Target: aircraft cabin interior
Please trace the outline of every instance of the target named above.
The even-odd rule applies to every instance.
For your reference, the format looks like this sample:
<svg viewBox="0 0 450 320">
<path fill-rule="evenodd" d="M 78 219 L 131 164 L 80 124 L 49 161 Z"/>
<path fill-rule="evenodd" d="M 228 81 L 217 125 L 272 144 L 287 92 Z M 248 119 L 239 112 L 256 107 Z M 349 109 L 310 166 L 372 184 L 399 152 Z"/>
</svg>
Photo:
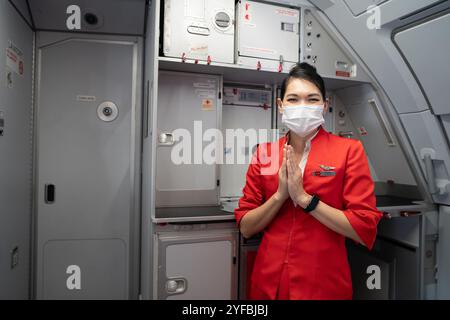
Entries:
<svg viewBox="0 0 450 320">
<path fill-rule="evenodd" d="M 163 300 L 251 300 L 252 276 L 263 262 L 270 263 L 269 237 L 277 229 L 269 226 L 246 238 L 236 219 L 246 193 L 266 185 L 249 185 L 253 158 L 262 145 L 274 145 L 293 130 L 280 110 L 284 81 L 296 66 L 308 64 L 323 78 L 326 91 L 320 133 L 344 145 L 362 146 L 364 151 L 355 161 L 367 161 L 376 209 L 380 216 L 372 248 L 344 238 L 354 300 L 431 300 L 450 299 L 450 23 L 450 0 L 0 0 L 0 300 L 78 299 Z M 324 151 L 323 182 L 339 177 L 332 167 L 339 155 Z M 296 206 L 294 215 L 305 218 L 313 197 L 306 208 Z M 372 192 L 355 183 L 355 192 Z M 303 179 L 311 178 L 308 162 Z M 318 134 L 311 142 L 310 160 Z M 333 230 L 325 229 L 330 239 L 336 235 Z M 273 179 L 279 179 L 278 166 Z"/>
</svg>

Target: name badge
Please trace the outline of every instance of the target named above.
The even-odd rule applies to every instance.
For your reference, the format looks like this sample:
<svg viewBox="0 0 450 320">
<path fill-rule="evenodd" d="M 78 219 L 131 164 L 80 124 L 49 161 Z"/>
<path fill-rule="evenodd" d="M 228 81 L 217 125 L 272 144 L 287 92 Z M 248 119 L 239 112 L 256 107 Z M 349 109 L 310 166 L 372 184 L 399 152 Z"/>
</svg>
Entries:
<svg viewBox="0 0 450 320">
<path fill-rule="evenodd" d="M 334 171 L 315 171 L 311 174 L 314 176 L 327 177 L 331 176 L 335 176 L 336 174 L 336 172 Z"/>
</svg>

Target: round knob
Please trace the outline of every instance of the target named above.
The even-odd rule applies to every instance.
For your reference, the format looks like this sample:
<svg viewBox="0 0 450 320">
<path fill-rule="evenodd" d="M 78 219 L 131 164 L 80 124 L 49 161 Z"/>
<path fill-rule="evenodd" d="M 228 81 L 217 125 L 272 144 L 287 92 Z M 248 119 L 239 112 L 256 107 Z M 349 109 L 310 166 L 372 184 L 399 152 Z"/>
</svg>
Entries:
<svg viewBox="0 0 450 320">
<path fill-rule="evenodd" d="M 225 12 L 218 12 L 215 17 L 215 22 L 218 27 L 224 29 L 228 28 L 231 24 L 231 17 Z"/>
<path fill-rule="evenodd" d="M 118 107 L 112 102 L 110 101 L 104 101 L 98 106 L 97 111 L 97 115 L 99 119 L 106 122 L 110 122 L 115 120 L 118 117 L 119 113 Z"/>
<path fill-rule="evenodd" d="M 107 107 L 103 109 L 103 114 L 106 116 L 110 116 L 112 113 L 112 109 L 109 107 Z"/>
</svg>

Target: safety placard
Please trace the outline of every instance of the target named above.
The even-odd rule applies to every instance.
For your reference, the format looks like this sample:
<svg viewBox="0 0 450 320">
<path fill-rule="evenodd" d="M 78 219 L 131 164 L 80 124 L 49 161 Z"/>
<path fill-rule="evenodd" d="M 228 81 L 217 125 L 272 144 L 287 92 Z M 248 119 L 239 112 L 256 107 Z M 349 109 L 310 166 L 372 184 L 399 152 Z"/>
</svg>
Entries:
<svg viewBox="0 0 450 320">
<path fill-rule="evenodd" d="M 21 76 L 23 76 L 24 72 L 24 68 L 23 53 L 21 50 L 10 41 L 9 40 L 9 44 L 6 50 L 6 66 L 13 72 Z"/>
<path fill-rule="evenodd" d="M 279 8 L 275 10 L 276 14 L 285 16 L 295 18 L 297 18 L 299 13 L 298 10 L 292 10 L 283 8 Z"/>
</svg>

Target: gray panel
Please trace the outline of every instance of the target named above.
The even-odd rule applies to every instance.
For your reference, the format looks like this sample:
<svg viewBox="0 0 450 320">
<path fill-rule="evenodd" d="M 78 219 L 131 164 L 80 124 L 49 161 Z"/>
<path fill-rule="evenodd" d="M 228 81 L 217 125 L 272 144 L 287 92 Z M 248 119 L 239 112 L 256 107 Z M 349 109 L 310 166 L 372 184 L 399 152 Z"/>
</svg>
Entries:
<svg viewBox="0 0 450 320">
<path fill-rule="evenodd" d="M 223 105 L 222 124 L 224 140 L 224 164 L 220 166 L 221 182 L 221 188 L 220 193 L 221 197 L 238 197 L 242 196 L 242 190 L 245 184 L 246 172 L 252 156 L 255 150 L 257 144 L 263 143 L 270 141 L 271 133 L 269 129 L 271 128 L 271 118 L 272 108 L 265 109 L 260 107 L 251 106 L 227 105 Z M 261 140 L 254 139 L 254 145 L 248 145 L 248 140 L 245 146 L 239 146 L 236 142 L 236 138 L 232 141 L 227 141 L 226 129 L 233 130 L 240 129 L 245 131 L 249 130 L 249 138 L 250 132 L 254 132 L 256 138 L 258 135 L 258 129 L 267 129 L 267 135 L 260 135 Z M 224 103 L 227 99 L 227 87 L 224 90 Z M 242 162 L 238 163 L 238 160 L 245 160 L 245 163 Z M 226 156 L 230 156 L 228 163 Z M 229 155 L 235 155 L 232 157 Z"/>
<path fill-rule="evenodd" d="M 450 30 L 450 13 L 447 14 L 400 32 L 395 35 L 395 41 L 404 55 L 423 88 L 428 99 L 435 114 L 450 114 L 450 109 L 449 105 L 450 97 L 450 92 L 448 89 L 448 80 L 450 73 L 449 54 L 450 56 L 450 39 L 448 35 L 448 30 Z"/>
<path fill-rule="evenodd" d="M 450 114 L 446 115 L 442 115 L 441 118 L 444 129 L 449 140 L 447 141 L 450 141 Z"/>
<path fill-rule="evenodd" d="M 51 241 L 47 242 L 43 249 L 44 260 L 43 271 L 43 299 L 127 299 L 127 247 L 124 241 L 116 239 L 106 239 L 104 240 L 93 240 Z"/>
<path fill-rule="evenodd" d="M 157 219 L 157 223 L 177 222 L 210 221 L 225 221 L 230 220 L 235 221 L 234 210 L 232 212 L 221 210 L 220 206 L 192 206 L 188 207 L 171 207 L 155 208 L 155 218 Z"/>
<path fill-rule="evenodd" d="M 336 93 L 344 103 L 356 131 L 354 136 L 363 142 L 366 152 L 377 175 L 378 181 L 386 181 L 391 180 L 398 184 L 404 184 L 415 185 L 416 183 L 408 166 L 404 155 L 398 144 L 397 140 L 393 135 L 391 129 L 384 112 L 384 106 L 375 92 L 370 85 L 364 85 L 336 91 Z M 390 165 L 387 166 L 387 160 Z"/>
<path fill-rule="evenodd" d="M 30 250 L 31 194 L 32 182 L 32 67 L 33 45 L 33 35 L 31 30 L 8 1 L 0 1 L 0 116 L 3 120 L 3 131 L 0 135 L 0 254 L 0 299 L 25 299 L 29 298 Z M 16 49 L 20 50 L 24 67 L 22 76 L 13 71 L 19 71 L 18 65 L 7 65 L 6 52 L 20 55 Z M 14 260 L 12 256 L 14 248 L 16 248 Z M 9 86 L 7 82 L 8 77 L 11 81 Z"/>
<path fill-rule="evenodd" d="M 213 62 L 233 63 L 234 59 L 234 11 L 234 0 L 162 0 L 161 2 L 164 6 L 164 55 L 172 57 L 181 58 L 184 54 L 187 59 L 194 59 L 207 60 L 209 56 Z"/>
<path fill-rule="evenodd" d="M 277 4 L 289 6 L 294 7 L 304 7 L 302 6 L 310 7 L 311 5 L 309 1 L 307 0 L 273 0 L 269 1 L 269 2 Z M 332 0 L 324 0 L 327 1 L 334 1 Z"/>
<path fill-rule="evenodd" d="M 140 293 L 143 299 L 153 299 L 153 229 L 156 225 L 152 223 L 155 215 L 155 193 L 154 189 L 155 169 L 155 162 L 156 136 L 151 134 L 152 130 L 156 127 L 156 113 L 157 90 L 158 62 L 157 58 L 159 53 L 159 33 L 155 31 L 159 29 L 159 1 L 151 1 L 149 5 L 149 9 L 146 27 L 145 41 L 144 90 L 143 120 L 142 167 L 141 222 L 141 257 L 140 280 Z"/>
<path fill-rule="evenodd" d="M 438 256 L 438 274 L 437 297 L 439 299 L 450 299 L 450 254 L 449 256 L 450 248 L 450 207 L 446 206 L 441 206 L 439 216 L 439 225 Z"/>
<path fill-rule="evenodd" d="M 380 17 L 381 29 L 368 29 L 367 24 L 368 15 L 362 15 L 355 18 L 343 1 L 335 1 L 334 5 L 328 8 L 324 12 L 328 19 L 327 25 L 333 24 L 344 37 L 348 43 L 367 67 L 383 89 L 398 113 L 423 111 L 427 109 L 427 103 L 417 83 L 391 39 L 392 28 L 401 23 L 405 24 L 407 20 L 399 20 L 399 18 L 405 17 L 412 13 L 417 13 L 410 20 L 422 15 L 421 10 L 438 2 L 440 0 L 417 0 L 405 1 L 391 0 L 380 6 L 381 12 Z M 430 14 L 434 9 L 422 14 Z"/>
<path fill-rule="evenodd" d="M 353 292 L 353 300 L 386 300 L 391 298 L 391 282 L 394 284 L 393 278 L 395 277 L 395 261 L 387 261 L 382 257 L 372 254 L 368 251 L 355 246 L 349 246 L 348 251 L 349 263 L 351 271 Z M 376 266 L 380 268 L 380 289 L 369 289 L 367 285 L 368 278 L 374 272 L 367 268 L 371 266 Z"/>
<path fill-rule="evenodd" d="M 383 219 L 378 227 L 378 237 L 373 249 L 369 254 L 366 249 L 361 247 L 357 248 L 349 242 L 349 258 L 352 268 L 352 276 L 354 280 L 355 298 L 378 299 L 381 292 L 388 293 L 390 299 L 433 299 L 436 283 L 435 275 L 436 257 L 437 211 L 428 211 L 422 215 L 389 219 Z M 366 269 L 368 265 L 377 265 L 381 267 L 381 277 L 389 277 L 388 286 L 382 285 L 381 290 L 368 290 L 365 284 L 367 278 Z"/>
<path fill-rule="evenodd" d="M 94 39 L 69 39 L 39 48 L 38 123 L 37 222 L 37 270 L 38 298 L 45 297 L 43 273 L 46 269 L 43 255 L 43 247 L 50 240 L 89 239 L 93 242 L 113 238 L 125 243 L 126 249 L 122 256 L 126 264 L 123 276 L 127 278 L 126 288 L 132 295 L 132 272 L 137 262 L 134 239 L 137 217 L 136 196 L 140 193 L 135 184 L 136 149 L 140 141 L 135 135 L 135 126 L 139 118 L 136 93 L 138 50 L 136 39 L 119 42 L 105 41 Z M 105 101 L 111 101 L 118 107 L 118 118 L 110 122 L 103 121 L 97 114 L 98 106 Z M 53 202 L 46 197 L 48 184 L 55 185 L 55 198 Z M 122 294 L 123 287 L 109 291 L 112 298 Z M 115 265 L 111 264 L 102 272 L 115 274 Z M 86 247 L 86 258 L 90 250 Z"/>
<path fill-rule="evenodd" d="M 185 299 L 232 300 L 237 298 L 237 230 L 232 230 L 215 233 L 204 231 L 199 232 L 183 233 L 174 232 L 158 235 L 158 299 L 167 299 L 172 300 Z"/>
<path fill-rule="evenodd" d="M 422 169 L 428 181 L 428 191 L 433 194 L 434 202 L 449 205 L 450 203 L 450 150 L 437 118 L 429 111 L 419 113 L 400 115 L 401 119 L 411 142 L 415 150 L 417 159 L 419 159 Z M 427 168 L 426 156 L 429 155 L 431 161 Z"/>
<path fill-rule="evenodd" d="M 32 20 L 28 6 L 27 1 L 28 0 L 10 0 L 14 5 L 20 12 L 29 24 L 31 27 L 32 23 Z"/>
<path fill-rule="evenodd" d="M 156 206 L 177 206 L 218 205 L 218 163 L 208 164 L 202 153 L 208 145 L 213 145 L 218 150 L 218 141 L 212 142 L 203 140 L 204 134 L 208 129 L 220 129 L 221 100 L 217 97 L 221 86 L 221 78 L 217 76 L 168 72 L 160 72 L 159 76 L 158 99 L 158 128 L 156 132 L 158 141 L 156 159 Z M 171 143 L 162 143 L 160 137 L 178 132 L 179 128 L 190 135 L 190 143 L 183 145 L 184 141 L 175 134 L 172 139 L 167 138 Z M 181 160 L 180 156 L 187 156 Z M 188 163 L 179 162 L 184 160 Z M 195 129 L 196 124 L 200 125 Z"/>
<path fill-rule="evenodd" d="M 409 248 L 399 244 L 378 238 L 372 251 L 369 254 L 365 248 L 357 247 L 353 244 L 348 243 L 349 261 L 352 272 L 352 279 L 355 299 L 386 299 L 386 298 L 399 300 L 408 299 L 420 299 L 420 251 Z M 367 272 L 367 268 L 372 265 L 379 266 L 381 273 L 381 290 L 369 290 L 366 283 L 370 275 Z"/>
<path fill-rule="evenodd" d="M 347 5 L 352 12 L 354 16 L 360 15 L 362 13 L 366 12 L 370 6 L 378 6 L 390 0 L 344 0 Z"/>
<path fill-rule="evenodd" d="M 225 64 L 212 64 L 212 65 L 189 63 L 180 63 L 178 59 L 163 57 L 158 59 L 158 63 L 161 70 L 165 70 L 202 73 L 207 74 L 222 74 L 224 81 L 243 84 L 259 84 L 263 83 L 268 85 L 275 84 L 281 84 L 294 63 L 284 63 L 283 72 L 277 72 L 278 62 L 266 60 L 261 62 L 262 66 L 261 70 L 256 70 L 256 66 L 259 59 L 253 58 L 243 58 L 240 60 L 251 61 L 249 64 L 237 65 L 232 68 Z M 360 84 L 362 83 L 359 81 L 331 78 L 324 77 L 324 79 L 327 90 L 339 89 Z M 359 71 L 359 75 L 363 74 Z"/>
<path fill-rule="evenodd" d="M 324 28 L 316 17 L 311 13 L 313 12 L 305 9 L 303 25 L 304 25 L 303 46 L 304 50 L 302 54 L 302 59 L 307 62 L 315 66 L 323 77 L 350 79 L 364 79 L 364 77 L 358 77 L 359 72 L 356 65 L 341 49 L 335 41 Z"/>
<path fill-rule="evenodd" d="M 408 246 L 419 248 L 420 244 L 420 217 L 416 216 L 409 217 L 400 217 L 389 219 L 382 219 L 378 226 L 377 234 L 385 238 L 397 241 L 404 244 Z"/>
<path fill-rule="evenodd" d="M 78 5 L 81 10 L 81 32 L 88 32 L 138 35 L 142 35 L 144 31 L 145 7 L 145 0 L 42 0 L 36 1 L 29 1 L 36 29 L 44 30 L 71 31 L 67 29 L 66 22 L 69 16 L 66 12 L 67 8 L 71 5 Z M 98 24 L 94 26 L 87 24 L 83 18 L 86 13 L 92 13 L 98 16 Z"/>
<path fill-rule="evenodd" d="M 297 62 L 299 59 L 299 27 L 300 13 L 298 9 L 295 9 L 251 1 L 244 2 L 238 2 L 236 9 L 237 15 L 237 39 L 236 37 L 237 53 L 236 57 L 241 56 L 252 57 L 279 61 L 281 55 L 284 62 Z"/>
<path fill-rule="evenodd" d="M 331 126 L 335 135 L 345 136 L 349 137 L 352 132 L 355 136 L 356 131 L 351 118 L 347 110 L 346 105 L 341 99 L 339 93 L 341 91 L 335 91 L 337 92 L 330 93 L 328 97 L 329 101 L 329 108 L 332 108 L 334 114 L 334 118 L 332 119 L 334 122 Z M 344 97 L 348 97 L 345 94 Z"/>
<path fill-rule="evenodd" d="M 325 123 L 327 130 L 337 135 L 351 138 L 356 135 L 356 129 L 348 112 L 345 106 L 337 94 L 332 94 L 328 96 L 329 102 L 329 107 L 332 108 L 333 112 L 326 115 L 326 121 Z M 368 157 L 369 167 L 371 174 L 373 181 L 379 181 L 378 177 L 375 171 L 371 162 L 370 157 Z"/>
</svg>

